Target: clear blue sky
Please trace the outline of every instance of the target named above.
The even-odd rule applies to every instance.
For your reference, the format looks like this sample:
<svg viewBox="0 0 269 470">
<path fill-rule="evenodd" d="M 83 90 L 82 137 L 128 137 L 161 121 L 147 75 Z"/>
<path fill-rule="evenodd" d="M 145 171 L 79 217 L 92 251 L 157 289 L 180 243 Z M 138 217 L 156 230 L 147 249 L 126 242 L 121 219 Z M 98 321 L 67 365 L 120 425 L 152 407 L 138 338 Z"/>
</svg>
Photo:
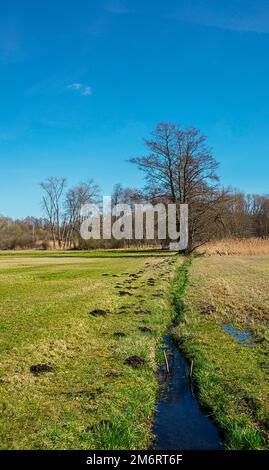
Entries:
<svg viewBox="0 0 269 470">
<path fill-rule="evenodd" d="M 138 170 L 126 162 L 127 158 L 141 154 L 143 150 L 142 138 L 148 135 L 156 122 L 165 120 L 197 126 L 206 134 L 220 164 L 220 175 L 223 183 L 250 192 L 268 193 L 269 153 L 269 2 L 264 0 L 41 0 L 2 0 L 0 7 L 0 213 L 14 217 L 40 214 L 40 202 L 41 193 L 38 183 L 47 176 L 62 175 L 67 177 L 70 185 L 92 176 L 101 186 L 104 194 L 109 194 L 114 183 L 119 181 L 128 186 L 141 186 L 144 180 Z"/>
</svg>

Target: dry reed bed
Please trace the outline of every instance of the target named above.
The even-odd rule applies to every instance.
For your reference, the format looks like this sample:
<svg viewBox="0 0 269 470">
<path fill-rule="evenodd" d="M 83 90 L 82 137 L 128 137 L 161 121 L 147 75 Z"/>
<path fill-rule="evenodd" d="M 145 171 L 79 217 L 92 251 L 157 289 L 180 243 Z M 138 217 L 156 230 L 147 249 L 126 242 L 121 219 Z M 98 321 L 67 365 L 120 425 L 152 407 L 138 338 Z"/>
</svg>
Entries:
<svg viewBox="0 0 269 470">
<path fill-rule="evenodd" d="M 231 255 L 254 256 L 258 256 L 269 255 L 269 238 L 265 239 L 259 238 L 249 238 L 247 239 L 234 239 L 218 240 L 210 242 L 203 246 L 197 249 L 197 252 L 208 255 Z"/>
</svg>

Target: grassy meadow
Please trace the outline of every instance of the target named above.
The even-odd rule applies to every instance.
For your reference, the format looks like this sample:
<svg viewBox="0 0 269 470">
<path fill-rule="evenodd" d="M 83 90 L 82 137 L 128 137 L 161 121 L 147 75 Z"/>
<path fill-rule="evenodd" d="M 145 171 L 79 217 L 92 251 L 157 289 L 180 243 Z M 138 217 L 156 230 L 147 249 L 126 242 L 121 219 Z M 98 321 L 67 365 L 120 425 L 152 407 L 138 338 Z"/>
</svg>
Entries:
<svg viewBox="0 0 269 470">
<path fill-rule="evenodd" d="M 146 448 L 152 439 L 151 422 L 156 399 L 157 385 L 154 373 L 157 367 L 157 351 L 162 337 L 171 320 L 171 309 L 169 303 L 169 286 L 175 263 L 181 263 L 176 256 L 161 256 L 157 253 L 82 253 L 78 252 L 68 253 L 22 253 L 1 253 L 0 262 L 1 367 L 0 372 L 1 407 L 0 444 L 2 449 L 137 449 Z M 127 362 L 136 355 L 141 363 Z"/>
<path fill-rule="evenodd" d="M 180 348 L 193 366 L 192 379 L 200 403 L 220 428 L 227 449 L 269 449 L 269 337 L 268 333 L 269 311 L 269 256 L 252 253 L 247 252 L 246 245 L 238 243 L 237 250 L 241 254 L 232 254 L 234 247 L 227 247 L 230 257 L 212 246 L 208 254 L 185 257 L 159 251 L 33 252 L 0 252 L 0 289 L 1 341 L 0 394 L 0 449 L 144 449 L 150 447 L 153 437 L 151 430 L 158 388 L 155 372 L 162 357 L 158 352 L 163 336 L 178 312 L 180 321 L 172 332 Z"/>
<path fill-rule="evenodd" d="M 179 326 L 175 329 L 175 336 L 187 357 L 193 362 L 193 377 L 200 402 L 210 413 L 223 432 L 227 449 L 269 449 L 269 336 L 268 332 L 269 316 L 269 298 L 268 294 L 269 278 L 269 256 L 247 256 L 244 252 L 244 256 L 196 256 L 192 261 L 188 274 L 188 279 L 184 299 L 184 308 Z"/>
</svg>

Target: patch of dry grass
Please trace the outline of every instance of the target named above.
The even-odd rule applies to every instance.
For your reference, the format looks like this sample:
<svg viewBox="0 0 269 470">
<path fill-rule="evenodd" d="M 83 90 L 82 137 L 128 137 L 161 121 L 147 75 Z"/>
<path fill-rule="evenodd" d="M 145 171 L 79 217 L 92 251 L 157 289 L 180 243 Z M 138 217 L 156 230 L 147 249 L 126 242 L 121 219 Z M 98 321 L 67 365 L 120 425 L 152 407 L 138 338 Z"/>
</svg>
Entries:
<svg viewBox="0 0 269 470">
<path fill-rule="evenodd" d="M 198 389 L 199 401 L 210 410 L 214 418 L 224 433 L 225 443 L 229 449 L 269 449 L 269 370 L 268 366 L 269 346 L 268 326 L 269 322 L 269 304 L 268 295 L 269 273 L 269 256 L 203 256 L 194 258 L 190 270 L 184 298 L 185 307 L 182 321 L 175 331 L 182 348 L 189 359 L 193 361 L 193 377 Z M 223 328 L 228 325 L 242 333 L 251 335 L 251 344 L 240 342 Z"/>
<path fill-rule="evenodd" d="M 246 239 L 227 239 L 212 241 L 201 247 L 197 249 L 197 252 L 201 254 L 212 255 L 241 255 L 239 256 L 269 255 L 269 239 L 255 238 L 248 238 Z"/>
</svg>

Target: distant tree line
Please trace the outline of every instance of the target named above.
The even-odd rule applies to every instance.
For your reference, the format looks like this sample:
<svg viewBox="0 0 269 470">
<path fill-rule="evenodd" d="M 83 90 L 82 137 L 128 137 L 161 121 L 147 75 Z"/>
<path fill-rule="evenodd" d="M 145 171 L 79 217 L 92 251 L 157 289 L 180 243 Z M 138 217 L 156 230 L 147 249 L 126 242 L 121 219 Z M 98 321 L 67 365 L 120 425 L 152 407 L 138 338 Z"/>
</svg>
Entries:
<svg viewBox="0 0 269 470">
<path fill-rule="evenodd" d="M 206 138 L 194 127 L 182 127 L 169 123 L 158 123 L 150 139 L 144 141 L 147 151 L 143 156 L 130 159 L 130 163 L 135 164 L 144 174 L 146 183 L 144 189 L 124 188 L 119 182 L 115 185 L 112 197 L 112 204 L 125 203 L 133 208 L 136 203 L 172 203 L 176 205 L 177 225 L 179 225 L 180 204 L 189 204 L 189 251 L 215 238 L 269 237 L 269 196 L 245 194 L 231 189 L 221 187 L 217 173 L 218 164 L 206 142 Z M 65 177 L 50 177 L 41 183 L 43 195 L 42 200 L 43 218 L 28 217 L 23 220 L 12 220 L 6 217 L 0 217 L 0 249 L 31 248 L 46 249 L 50 248 L 79 249 L 102 248 L 117 248 L 133 246 L 159 245 L 160 243 L 155 236 L 152 240 L 92 240 L 84 241 L 80 235 L 80 227 L 82 220 L 80 208 L 84 204 L 89 203 L 100 204 L 100 188 L 92 178 L 68 189 Z M 162 247 L 167 247 L 169 240 L 162 240 Z"/>
<path fill-rule="evenodd" d="M 50 234 L 47 226 L 47 222 L 44 218 L 29 217 L 19 220 L 12 220 L 11 218 L 0 216 L 0 249 L 5 250 L 38 248 L 43 249 L 49 248 L 50 244 Z"/>
</svg>

